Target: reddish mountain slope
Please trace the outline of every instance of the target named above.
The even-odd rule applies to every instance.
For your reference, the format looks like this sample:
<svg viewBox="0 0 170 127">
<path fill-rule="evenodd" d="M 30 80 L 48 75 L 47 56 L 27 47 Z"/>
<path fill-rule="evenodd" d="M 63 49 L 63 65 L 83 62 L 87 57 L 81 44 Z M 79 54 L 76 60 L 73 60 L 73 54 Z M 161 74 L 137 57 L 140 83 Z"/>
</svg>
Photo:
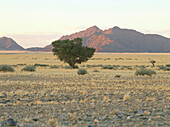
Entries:
<svg viewBox="0 0 170 127">
<path fill-rule="evenodd" d="M 78 37 L 83 38 L 89 37 L 90 36 L 96 33 L 101 32 L 103 31 L 101 30 L 96 26 L 93 26 L 89 28 L 84 31 L 82 31 L 69 35 L 63 36 L 59 39 L 61 40 L 70 39 L 71 40 Z"/>
<path fill-rule="evenodd" d="M 128 29 L 122 29 L 118 27 L 114 27 L 104 31 L 95 26 L 94 26 L 82 31 L 69 35 L 63 36 L 59 39 L 61 40 L 68 39 L 73 39 L 77 37 L 81 37 L 83 40 L 83 45 L 96 48 L 96 51 L 101 52 L 170 52 L 170 39 L 159 35 L 151 34 L 145 34 L 138 32 L 134 30 Z M 42 51 L 50 51 L 52 50 L 52 46 L 50 44 L 42 49 Z"/>
<path fill-rule="evenodd" d="M 83 39 L 83 45 L 86 46 L 93 47 L 97 50 L 96 51 L 102 50 L 102 48 L 101 47 L 107 44 L 109 44 L 113 42 L 113 40 L 111 40 L 108 38 L 102 33 L 103 31 L 98 28 L 99 27 L 93 26 L 89 28 L 84 31 L 82 31 L 69 35 L 63 36 L 58 40 L 63 40 L 68 39 L 72 40 L 73 39 L 79 37 Z M 49 46 L 44 47 L 43 51 L 47 51 L 52 50 L 52 46 L 51 45 L 47 45 Z"/>
</svg>

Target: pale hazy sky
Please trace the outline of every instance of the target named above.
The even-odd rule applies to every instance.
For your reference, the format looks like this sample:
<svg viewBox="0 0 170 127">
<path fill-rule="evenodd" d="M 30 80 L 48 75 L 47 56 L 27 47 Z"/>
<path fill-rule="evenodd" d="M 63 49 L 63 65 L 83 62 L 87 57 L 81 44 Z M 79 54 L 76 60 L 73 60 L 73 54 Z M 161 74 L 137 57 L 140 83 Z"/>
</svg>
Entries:
<svg viewBox="0 0 170 127">
<path fill-rule="evenodd" d="M 13 38 L 17 43 L 26 48 L 32 46 L 37 46 L 42 47 L 50 43 L 54 40 L 56 40 L 63 35 L 69 34 L 83 30 L 94 25 L 98 26 L 100 29 L 104 29 L 111 28 L 115 26 L 119 26 L 121 28 L 135 29 L 136 30 L 145 33 L 153 33 L 160 34 L 169 38 L 170 38 L 170 0 L 0 0 L 0 37 L 5 36 Z"/>
</svg>

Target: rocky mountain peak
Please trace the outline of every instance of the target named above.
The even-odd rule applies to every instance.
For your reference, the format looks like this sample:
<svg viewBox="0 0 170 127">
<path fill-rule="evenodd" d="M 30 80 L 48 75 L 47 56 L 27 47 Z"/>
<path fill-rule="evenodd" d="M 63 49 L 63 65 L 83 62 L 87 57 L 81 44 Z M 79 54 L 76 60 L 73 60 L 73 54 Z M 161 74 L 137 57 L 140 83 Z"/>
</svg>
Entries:
<svg viewBox="0 0 170 127">
<path fill-rule="evenodd" d="M 24 50 L 24 48 L 17 44 L 13 39 L 12 39 L 4 36 L 0 38 L 0 50 Z"/>
<path fill-rule="evenodd" d="M 84 31 L 96 31 L 94 32 L 102 31 L 95 25 L 93 26 L 88 28 Z"/>
</svg>

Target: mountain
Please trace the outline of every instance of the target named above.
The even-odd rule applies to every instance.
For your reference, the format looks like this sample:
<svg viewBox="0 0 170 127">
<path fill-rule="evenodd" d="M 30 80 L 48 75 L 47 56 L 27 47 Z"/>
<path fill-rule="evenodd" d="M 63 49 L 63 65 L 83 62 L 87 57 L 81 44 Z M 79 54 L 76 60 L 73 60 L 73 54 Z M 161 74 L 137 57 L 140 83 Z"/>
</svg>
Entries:
<svg viewBox="0 0 170 127">
<path fill-rule="evenodd" d="M 144 34 L 134 30 L 128 29 L 122 29 L 118 27 L 117 26 L 106 30 L 100 30 L 97 26 L 93 26 L 83 31 L 78 32 L 70 35 L 62 36 L 59 40 L 69 39 L 73 39 L 77 37 L 81 37 L 83 40 L 83 46 L 87 46 L 96 48 L 96 51 L 99 52 L 170 52 L 170 38 L 167 38 L 160 35 L 154 34 Z M 52 45 L 47 45 L 41 50 L 44 51 L 51 51 L 52 49 Z"/>
<path fill-rule="evenodd" d="M 73 39 L 79 37 L 83 39 L 83 46 L 87 46 L 95 48 L 97 52 L 170 52 L 170 38 L 167 38 L 160 35 L 154 34 L 144 34 L 140 32 L 130 29 L 122 29 L 118 27 L 114 27 L 106 30 L 100 30 L 97 26 L 93 26 L 83 31 L 78 32 L 70 35 L 63 36 L 58 40 L 63 40 L 68 39 L 72 40 Z M 0 50 L 25 50 L 25 49 L 16 43 L 13 39 L 5 37 L 1 37 L 3 38 L 0 38 Z M 31 51 L 40 51 L 51 52 L 53 48 L 51 44 L 42 48 L 38 47 L 34 47 L 26 49 L 26 50 Z"/>
<path fill-rule="evenodd" d="M 20 50 L 18 51 L 22 50 L 26 50 L 25 49 L 16 43 L 13 39 L 5 37 L 1 37 L 0 40 L 0 50 Z"/>
<path fill-rule="evenodd" d="M 38 47 L 30 47 L 32 48 L 28 48 L 25 50 L 30 51 L 40 51 L 44 48 Z"/>
</svg>

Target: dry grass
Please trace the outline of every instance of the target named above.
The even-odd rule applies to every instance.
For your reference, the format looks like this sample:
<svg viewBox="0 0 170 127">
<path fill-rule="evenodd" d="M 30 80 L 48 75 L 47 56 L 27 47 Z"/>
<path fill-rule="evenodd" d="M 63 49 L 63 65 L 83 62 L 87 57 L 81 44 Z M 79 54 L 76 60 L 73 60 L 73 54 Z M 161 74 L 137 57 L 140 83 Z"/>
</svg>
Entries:
<svg viewBox="0 0 170 127">
<path fill-rule="evenodd" d="M 122 65 L 129 66 L 142 65 L 149 66 L 149 68 L 156 70 L 157 74 L 151 77 L 147 76 L 135 76 L 135 69 L 131 70 L 115 70 L 101 69 L 101 67 L 84 67 L 89 73 L 86 75 L 77 75 L 77 69 L 66 69 L 61 67 L 68 65 L 56 59 L 56 57 L 49 53 L 44 54 L 0 54 L 0 64 L 23 64 L 32 65 L 36 63 L 54 65 L 60 66 L 59 69 L 51 69 L 48 67 L 37 67 L 36 72 L 21 72 L 22 66 L 15 67 L 16 72 L 5 72 L 7 73 L 0 72 L 0 96 L 5 95 L 12 100 L 8 104 L 14 105 L 4 110 L 0 109 L 2 112 L 2 116 L 0 120 L 5 120 L 8 116 L 6 112 L 7 109 L 11 114 L 14 110 L 16 118 L 21 115 L 28 114 L 32 117 L 35 112 L 33 106 L 30 110 L 30 105 L 36 104 L 35 108 L 39 114 L 35 114 L 46 118 L 42 123 L 43 126 L 53 125 L 57 126 L 65 118 L 57 117 L 52 118 L 57 108 L 57 114 L 69 114 L 68 119 L 72 121 L 80 119 L 82 115 L 88 114 L 97 117 L 99 115 L 104 117 L 106 114 L 111 118 L 117 110 L 123 111 L 128 113 L 134 110 L 138 111 L 143 108 L 144 103 L 148 104 L 147 111 L 143 112 L 147 115 L 152 115 L 150 111 L 154 109 L 156 110 L 162 108 L 163 104 L 165 109 L 169 100 L 170 78 L 170 72 L 159 70 L 156 68 L 151 68 L 151 64 L 148 60 L 152 59 L 156 61 L 156 65 L 165 65 L 170 63 L 170 54 L 95 54 L 92 61 L 91 59 L 86 63 L 81 64 L 84 65 L 96 65 L 100 64 L 105 65 Z M 15 106 L 24 106 L 24 112 L 19 112 Z M 96 118 L 92 121 L 97 125 L 100 121 Z M 122 76 L 119 78 L 114 78 L 117 74 Z M 130 124 L 137 124 L 138 120 L 136 120 Z M 81 125 L 88 125 L 87 123 L 82 121 Z M 100 71 L 99 73 L 92 72 L 96 69 Z M 148 123 L 148 127 L 155 124 Z M 18 121 L 25 121 L 22 119 L 18 119 Z M 122 125 L 121 121 L 116 121 Z M 24 101 L 16 100 L 19 98 Z M 73 126 L 71 123 L 67 126 Z M 36 107 L 44 107 L 42 109 Z M 128 105 L 124 104 L 128 102 Z"/>
</svg>

